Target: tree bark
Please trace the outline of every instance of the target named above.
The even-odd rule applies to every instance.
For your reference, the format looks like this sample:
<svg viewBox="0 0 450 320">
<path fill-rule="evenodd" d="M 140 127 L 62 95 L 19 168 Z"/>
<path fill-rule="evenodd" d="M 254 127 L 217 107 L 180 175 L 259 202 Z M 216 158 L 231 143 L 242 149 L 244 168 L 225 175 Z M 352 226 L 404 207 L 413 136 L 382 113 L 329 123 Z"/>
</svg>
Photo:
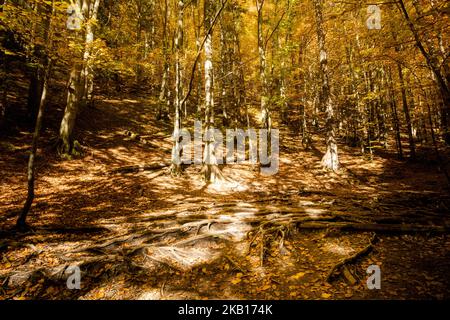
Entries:
<svg viewBox="0 0 450 320">
<path fill-rule="evenodd" d="M 399 0 L 400 9 L 406 21 L 408 26 L 414 37 L 417 47 L 425 59 L 429 68 L 434 74 L 436 83 L 440 91 L 443 103 L 442 108 L 441 121 L 443 129 L 443 137 L 446 143 L 450 146 L 450 90 L 447 84 L 445 77 L 441 72 L 439 66 L 435 64 L 436 59 L 428 52 L 426 50 L 423 45 L 418 32 L 413 22 L 410 17 L 406 8 L 403 0 Z"/>
<path fill-rule="evenodd" d="M 410 157 L 411 159 L 415 159 L 416 155 L 415 148 L 415 143 L 414 139 L 410 113 L 407 96 L 402 66 L 399 64 L 397 64 L 398 71 L 401 89 L 401 90 L 403 109 L 405 115 L 405 119 L 407 127 L 409 141 L 410 153 Z"/>
<path fill-rule="evenodd" d="M 7 106 L 8 100 L 7 102 L 8 82 L 8 74 L 6 71 L 8 67 L 8 63 L 6 55 L 2 53 L 0 53 L 0 60 L 1 68 L 2 68 L 0 72 L 0 130 L 2 130 L 5 126 L 7 114 Z M 2 38 L 0 38 L 0 41 L 2 41 Z M 0 36 L 2 36 L 1 33 Z"/>
<path fill-rule="evenodd" d="M 80 0 L 77 2 L 86 22 L 86 28 L 84 36 L 84 48 L 83 52 L 82 63 L 74 62 L 71 71 L 69 80 L 66 106 L 60 128 L 60 139 L 58 148 L 60 153 L 68 155 L 76 154 L 73 132 L 74 130 L 77 116 L 80 109 L 91 98 L 93 87 L 93 80 L 91 56 L 92 45 L 94 38 L 93 24 L 97 17 L 100 0 Z"/>
<path fill-rule="evenodd" d="M 322 83 L 320 102 L 321 106 L 326 110 L 326 122 L 327 140 L 326 144 L 327 148 L 326 153 L 322 160 L 322 166 L 327 169 L 332 170 L 337 170 L 339 166 L 338 149 L 335 136 L 335 112 L 331 96 L 329 81 L 328 67 L 328 63 L 323 22 L 322 4 L 322 0 L 313 0 L 315 14 L 318 43 L 320 54 L 320 71 Z"/>
<path fill-rule="evenodd" d="M 183 96 L 182 98 L 183 91 L 181 69 L 181 59 L 183 43 L 183 38 L 184 0 L 178 0 L 178 9 L 177 32 L 175 40 L 175 49 L 176 53 L 175 62 L 175 104 L 174 131 L 173 135 L 174 139 L 172 153 L 172 166 L 171 170 L 173 174 L 180 174 L 182 170 L 181 163 L 182 151 L 181 144 L 181 132 L 182 128 L 181 119 L 181 109 L 183 101 Z"/>
<path fill-rule="evenodd" d="M 168 46 L 167 31 L 168 25 L 169 11 L 168 0 L 165 0 L 164 5 L 163 31 L 162 33 L 163 59 L 163 71 L 161 85 L 160 90 L 158 111 L 157 118 L 159 120 L 168 120 L 169 114 L 168 108 L 170 104 L 170 100 L 167 93 L 169 92 L 168 83 L 169 72 L 170 70 L 168 58 Z"/>
<path fill-rule="evenodd" d="M 400 125 L 398 117 L 397 106 L 395 94 L 395 91 L 392 78 L 392 73 L 390 69 L 389 70 L 388 74 L 389 80 L 389 84 L 390 102 L 393 121 L 395 133 L 396 144 L 397 148 L 398 157 L 401 161 L 403 158 L 403 151 L 401 138 Z"/>
<path fill-rule="evenodd" d="M 36 120 L 35 130 L 34 131 L 31 150 L 27 168 L 27 185 L 28 189 L 27 196 L 24 206 L 19 216 L 16 225 L 18 229 L 26 229 L 26 219 L 35 197 L 35 174 L 36 176 L 35 163 L 38 144 L 45 110 L 48 88 L 48 84 L 52 67 L 52 61 L 48 53 L 51 47 L 53 34 L 52 33 L 52 22 L 55 11 L 54 0 L 51 1 L 51 13 L 46 22 L 44 40 L 45 38 L 45 51 L 42 63 L 43 67 L 37 67 L 40 69 L 37 71 L 42 73 L 43 83 L 39 101 L 39 108 Z"/>
<path fill-rule="evenodd" d="M 205 181 L 213 183 L 222 178 L 222 174 L 219 168 L 215 153 L 214 136 L 213 134 L 208 134 L 209 131 L 214 129 L 214 82 L 213 59 L 213 53 L 212 30 L 210 30 L 214 19 L 214 9 L 213 0 L 205 0 L 205 18 L 204 25 L 206 34 L 205 49 L 205 63 L 204 67 L 205 77 L 205 129 L 206 135 L 203 160 L 203 167 L 202 171 Z"/>
<path fill-rule="evenodd" d="M 267 61 L 266 53 L 266 49 L 263 32 L 263 9 L 265 0 L 256 0 L 257 10 L 257 32 L 258 42 L 259 64 L 259 75 L 261 90 L 260 104 L 261 112 L 261 121 L 263 129 L 268 129 L 270 132 L 271 126 L 271 119 L 269 107 L 269 93 L 267 81 L 266 67 Z"/>
</svg>

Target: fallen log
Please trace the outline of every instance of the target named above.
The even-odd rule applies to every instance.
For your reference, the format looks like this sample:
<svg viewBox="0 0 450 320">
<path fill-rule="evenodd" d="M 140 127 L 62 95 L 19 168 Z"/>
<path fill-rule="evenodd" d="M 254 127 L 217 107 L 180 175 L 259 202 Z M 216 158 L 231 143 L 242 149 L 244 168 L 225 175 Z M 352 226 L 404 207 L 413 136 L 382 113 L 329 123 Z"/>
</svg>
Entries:
<svg viewBox="0 0 450 320">
<path fill-rule="evenodd" d="M 413 224 L 385 224 L 367 223 L 363 223 L 331 222 L 300 222 L 295 225 L 299 229 L 327 229 L 331 228 L 340 230 L 345 231 L 360 231 L 369 232 L 392 233 L 450 233 L 450 227 L 448 226 L 417 225 Z"/>
</svg>

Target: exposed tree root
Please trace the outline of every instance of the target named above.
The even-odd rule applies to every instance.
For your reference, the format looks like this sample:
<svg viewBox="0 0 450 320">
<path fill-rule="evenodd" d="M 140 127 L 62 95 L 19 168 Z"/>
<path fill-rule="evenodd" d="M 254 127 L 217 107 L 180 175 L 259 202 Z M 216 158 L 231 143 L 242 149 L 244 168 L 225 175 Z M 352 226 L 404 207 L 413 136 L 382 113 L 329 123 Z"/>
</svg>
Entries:
<svg viewBox="0 0 450 320">
<path fill-rule="evenodd" d="M 336 264 L 330 271 L 327 276 L 326 281 L 330 282 L 345 268 L 347 264 L 350 264 L 355 262 L 362 257 L 372 251 L 374 243 L 376 240 L 376 235 L 377 234 L 373 233 L 370 240 L 369 245 L 368 245 L 360 251 L 349 257 L 344 259 Z"/>
<path fill-rule="evenodd" d="M 276 225 L 273 221 L 269 221 L 260 225 L 258 229 L 250 240 L 247 251 L 247 254 L 250 254 L 252 247 L 255 243 L 257 238 L 260 238 L 259 244 L 259 248 L 260 266 L 263 267 L 266 253 L 269 249 L 271 243 L 278 240 L 278 247 L 281 253 L 285 250 L 284 246 L 284 242 L 286 237 L 290 233 L 291 229 L 289 223 Z M 254 230 L 247 233 L 247 238 L 249 238 L 250 234 L 254 232 Z M 264 227 L 269 226 L 268 229 Z"/>
<path fill-rule="evenodd" d="M 440 226 L 413 224 L 410 219 L 410 224 L 392 223 L 396 221 L 405 221 L 395 217 L 372 217 L 366 216 L 359 218 L 348 215 L 325 215 L 317 217 L 311 217 L 304 214 L 301 213 L 297 214 L 290 214 L 262 222 L 259 218 L 259 225 L 247 234 L 247 238 L 250 239 L 247 252 L 250 255 L 252 248 L 256 245 L 261 265 L 263 267 L 266 254 L 273 243 L 278 241 L 278 247 L 281 254 L 285 253 L 284 242 L 285 238 L 290 234 L 292 228 L 318 230 L 322 229 L 327 230 L 366 232 L 374 232 L 374 235 L 370 242 L 370 245 L 351 257 L 342 261 L 334 267 L 327 278 L 329 281 L 336 271 L 347 264 L 356 260 L 371 250 L 375 239 L 375 232 L 384 233 L 449 233 L 450 227 L 446 225 Z M 350 282 L 354 282 L 354 278 L 348 270 L 344 270 L 347 278 Z M 385 221 L 389 218 L 391 223 L 376 223 L 373 221 Z M 254 224 L 258 220 L 252 220 Z M 258 238 L 259 242 L 255 244 Z"/>
<path fill-rule="evenodd" d="M 165 168 L 170 167 L 170 163 L 157 163 L 153 164 L 148 164 L 131 166 L 127 166 L 114 169 L 108 172 L 111 174 L 120 174 L 137 173 L 147 171 L 153 171 L 165 169 Z"/>
<path fill-rule="evenodd" d="M 233 265 L 235 269 L 243 273 L 244 274 L 246 274 L 248 271 L 244 269 L 236 262 L 229 256 L 228 255 L 224 255 L 225 258 Z"/>
<path fill-rule="evenodd" d="M 132 141 L 135 141 L 141 144 L 150 146 L 152 148 L 157 148 L 161 147 L 156 144 L 143 138 L 138 134 L 128 130 L 127 129 L 124 133 L 125 136 L 130 137 L 128 138 Z"/>
<path fill-rule="evenodd" d="M 222 181 L 229 181 L 223 174 L 221 170 L 218 165 L 216 165 L 204 164 L 201 170 L 201 174 L 204 178 L 205 182 L 210 183 L 214 183 Z"/>
<path fill-rule="evenodd" d="M 110 239 L 110 240 L 101 244 L 85 247 L 79 248 L 70 252 L 71 253 L 79 253 L 89 251 L 93 251 L 102 252 L 111 248 L 117 247 L 126 243 L 136 242 L 145 243 L 165 236 L 171 234 L 182 234 L 190 231 L 193 227 L 178 227 L 170 229 L 157 231 L 148 231 L 138 234 L 134 233 L 130 235 L 121 236 L 117 238 Z"/>
</svg>

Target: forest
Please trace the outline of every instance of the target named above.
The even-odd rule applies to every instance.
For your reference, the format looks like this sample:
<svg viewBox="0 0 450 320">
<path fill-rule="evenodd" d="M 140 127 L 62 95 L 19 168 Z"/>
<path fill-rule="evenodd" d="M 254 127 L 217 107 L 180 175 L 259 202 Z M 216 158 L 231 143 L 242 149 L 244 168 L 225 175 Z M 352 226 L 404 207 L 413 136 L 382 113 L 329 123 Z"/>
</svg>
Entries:
<svg viewBox="0 0 450 320">
<path fill-rule="evenodd" d="M 0 0 L 0 300 L 398 300 L 450 300 L 450 85 L 450 2 L 441 0 L 10 0 Z"/>
</svg>

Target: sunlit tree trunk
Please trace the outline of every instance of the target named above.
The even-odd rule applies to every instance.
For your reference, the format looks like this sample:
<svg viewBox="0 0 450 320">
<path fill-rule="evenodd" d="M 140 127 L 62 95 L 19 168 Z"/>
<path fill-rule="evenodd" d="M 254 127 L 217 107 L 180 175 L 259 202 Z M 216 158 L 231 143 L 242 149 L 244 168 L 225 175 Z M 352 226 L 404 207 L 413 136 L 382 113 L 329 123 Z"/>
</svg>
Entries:
<svg viewBox="0 0 450 320">
<path fill-rule="evenodd" d="M 205 82 L 205 142 L 202 173 L 206 182 L 214 182 L 223 177 L 218 165 L 217 159 L 215 154 L 214 137 L 212 134 L 208 135 L 209 131 L 214 129 L 214 87 L 213 54 L 212 30 L 210 33 L 209 31 L 213 21 L 214 11 L 214 0 L 205 0 L 205 16 L 204 26 L 206 35 L 206 39 L 204 47 L 205 53 L 205 66 L 204 64 Z"/>
<path fill-rule="evenodd" d="M 93 24 L 96 19 L 100 0 L 84 0 L 78 2 L 84 17 L 86 24 L 84 38 L 84 46 L 82 63 L 75 61 L 72 67 L 69 80 L 66 106 L 60 128 L 59 137 L 60 139 L 58 148 L 60 153 L 70 155 L 75 153 L 73 133 L 77 116 L 80 109 L 91 96 L 93 87 L 93 76 L 91 68 L 91 47 L 94 39 Z"/>
<path fill-rule="evenodd" d="M 240 14 L 237 10 L 233 10 L 233 26 L 232 30 L 233 42 L 233 76 L 235 77 L 233 82 L 234 88 L 235 102 L 235 106 L 239 113 L 238 117 L 240 122 L 246 123 L 248 128 L 250 127 L 250 122 L 248 108 L 246 101 L 246 91 L 245 78 L 242 61 L 241 43 L 239 35 L 239 22 Z M 241 112 L 243 106 L 245 110 L 245 119 Z"/>
<path fill-rule="evenodd" d="M 228 93 L 228 78 L 231 76 L 228 72 L 230 67 L 229 63 L 228 54 L 228 42 L 227 40 L 228 32 L 226 24 L 221 18 L 220 27 L 220 75 L 220 96 L 220 105 L 222 109 L 222 118 L 223 124 L 226 128 L 229 123 L 229 112 L 228 107 L 230 103 L 230 96 Z"/>
<path fill-rule="evenodd" d="M 175 106 L 174 129 L 174 139 L 172 153 L 172 167 L 171 169 L 173 174 L 177 174 L 181 173 L 181 164 L 182 150 L 180 142 L 182 125 L 181 124 L 181 110 L 183 98 L 182 96 L 183 92 L 181 69 L 181 61 L 183 36 L 184 2 L 183 0 L 178 0 L 178 9 L 177 32 L 175 40 L 175 101 L 174 106 Z"/>
<path fill-rule="evenodd" d="M 263 9 L 265 0 L 256 0 L 257 12 L 257 32 L 258 42 L 259 64 L 259 77 L 261 88 L 260 104 L 261 112 L 261 119 L 262 127 L 270 131 L 271 127 L 271 118 L 269 108 L 269 93 L 267 81 L 266 68 L 267 61 L 266 54 L 266 49 L 263 32 Z"/>
<path fill-rule="evenodd" d="M 136 1 L 137 16 L 136 31 L 136 45 L 138 46 L 137 53 L 136 74 L 135 73 L 136 79 L 136 86 L 139 86 L 141 84 L 142 74 L 142 68 L 141 64 L 143 59 L 145 55 L 145 41 L 144 42 L 144 46 L 142 46 L 142 38 L 143 32 L 145 40 L 145 34 L 143 30 L 143 21 L 144 17 L 143 2 L 141 1 Z"/>
<path fill-rule="evenodd" d="M 169 74 L 170 70 L 168 52 L 168 33 L 167 31 L 168 27 L 169 11 L 168 0 L 165 0 L 164 5 L 163 29 L 162 36 L 163 65 L 161 85 L 160 89 L 158 110 L 157 119 L 160 120 L 168 120 L 170 100 L 168 97 L 169 93 L 168 82 Z"/>
<path fill-rule="evenodd" d="M 327 54 L 325 42 L 325 35 L 323 23 L 322 4 L 322 0 L 313 0 L 316 20 L 316 26 L 318 39 L 321 80 L 322 82 L 320 100 L 321 105 L 326 111 L 327 149 L 322 161 L 322 166 L 327 169 L 332 170 L 337 170 L 339 166 L 338 149 L 335 136 L 335 112 L 331 96 L 329 80 Z"/>
</svg>

